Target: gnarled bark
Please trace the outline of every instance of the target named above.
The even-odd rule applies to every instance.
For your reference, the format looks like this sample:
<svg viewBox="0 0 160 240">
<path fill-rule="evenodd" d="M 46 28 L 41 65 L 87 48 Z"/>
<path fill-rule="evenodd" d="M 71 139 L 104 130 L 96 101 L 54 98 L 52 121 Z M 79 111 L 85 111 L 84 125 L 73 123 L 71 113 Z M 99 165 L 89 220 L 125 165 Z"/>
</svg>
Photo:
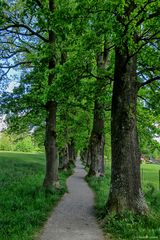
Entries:
<svg viewBox="0 0 160 240">
<path fill-rule="evenodd" d="M 135 55 L 129 59 L 128 58 L 127 49 L 123 51 L 119 48 L 116 48 L 115 61 L 115 70 L 113 91 L 112 104 L 111 138 L 112 150 L 112 165 L 111 184 L 109 198 L 107 204 L 107 208 L 109 211 L 122 212 L 128 210 L 138 213 L 146 213 L 148 209 L 143 195 L 141 187 L 140 174 L 140 155 L 136 122 L 136 110 L 137 90 L 138 90 L 136 82 L 136 64 L 137 60 Z"/>
</svg>

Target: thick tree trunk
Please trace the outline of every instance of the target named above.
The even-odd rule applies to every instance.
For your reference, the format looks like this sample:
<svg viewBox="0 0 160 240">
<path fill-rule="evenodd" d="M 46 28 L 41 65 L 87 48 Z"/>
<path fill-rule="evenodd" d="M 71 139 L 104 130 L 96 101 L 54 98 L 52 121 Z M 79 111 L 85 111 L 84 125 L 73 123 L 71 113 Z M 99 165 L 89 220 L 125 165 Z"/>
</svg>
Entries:
<svg viewBox="0 0 160 240">
<path fill-rule="evenodd" d="M 52 101 L 51 101 L 47 103 L 48 116 L 46 120 L 46 128 L 45 145 L 46 163 L 46 173 L 43 185 L 45 186 L 43 187 L 49 188 L 56 185 L 58 181 L 58 162 L 56 146 L 56 103 L 55 103 Z"/>
<path fill-rule="evenodd" d="M 47 117 L 46 120 L 46 127 L 45 144 L 46 164 L 46 171 L 45 178 L 43 184 L 44 188 L 49 188 L 53 186 L 53 185 L 56 186 L 58 182 L 58 162 L 56 144 L 56 113 L 57 105 L 55 101 L 50 99 L 54 98 L 50 96 L 48 96 L 48 101 L 46 104 Z M 48 81 L 48 85 L 50 88 L 54 80 L 54 75 L 52 71 L 55 67 L 56 66 L 55 51 L 55 41 L 56 37 L 54 31 L 49 29 L 48 33 L 49 41 L 49 47 L 50 53 L 49 51 L 48 68 L 49 72 Z M 54 14 L 55 8 L 54 0 L 49 0 L 49 11 Z"/>
<path fill-rule="evenodd" d="M 136 72 L 136 56 L 134 56 L 128 60 L 127 53 L 122 54 L 122 50 L 117 48 L 115 58 L 115 69 L 114 82 L 112 102 L 112 119 L 111 123 L 112 155 L 112 166 L 111 185 L 109 197 L 107 204 L 107 208 L 109 211 L 122 212 L 128 210 L 141 214 L 146 213 L 148 209 L 146 204 L 144 198 L 141 188 L 140 173 L 140 155 L 136 123 L 136 103 L 137 95 Z"/>
<path fill-rule="evenodd" d="M 90 167 L 88 175 L 91 176 L 103 176 L 104 174 L 104 146 L 105 142 L 104 129 L 104 123 L 103 116 L 101 116 L 101 114 L 103 110 L 101 105 L 96 101 L 95 100 L 94 115 L 94 120 L 93 127 L 90 140 L 89 150 L 90 151 L 87 153 L 91 155 L 89 156 L 91 161 L 90 163 Z"/>
</svg>

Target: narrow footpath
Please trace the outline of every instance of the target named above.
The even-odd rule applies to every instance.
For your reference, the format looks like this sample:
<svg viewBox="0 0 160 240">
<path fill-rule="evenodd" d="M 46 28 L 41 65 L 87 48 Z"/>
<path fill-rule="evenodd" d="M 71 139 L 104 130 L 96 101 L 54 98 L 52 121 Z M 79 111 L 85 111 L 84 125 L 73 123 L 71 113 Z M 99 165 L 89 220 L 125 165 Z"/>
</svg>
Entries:
<svg viewBox="0 0 160 240">
<path fill-rule="evenodd" d="M 78 159 L 77 159 L 75 171 L 73 175 L 69 177 L 67 182 L 68 192 L 64 196 L 55 209 L 44 227 L 40 240 L 104 240 L 103 234 L 97 223 L 94 215 L 94 211 L 93 207 L 94 203 L 94 197 L 92 192 L 85 181 L 84 178 L 86 174 L 84 168 Z"/>
</svg>

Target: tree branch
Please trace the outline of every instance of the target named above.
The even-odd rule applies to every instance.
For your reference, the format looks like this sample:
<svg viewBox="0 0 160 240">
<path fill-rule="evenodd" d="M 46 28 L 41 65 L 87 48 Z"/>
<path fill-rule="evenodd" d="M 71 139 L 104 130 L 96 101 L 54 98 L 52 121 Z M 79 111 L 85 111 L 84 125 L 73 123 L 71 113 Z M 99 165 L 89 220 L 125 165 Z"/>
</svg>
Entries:
<svg viewBox="0 0 160 240">
<path fill-rule="evenodd" d="M 9 73 L 10 69 L 7 69 L 7 71 L 3 73 L 0 77 L 0 80 L 4 80 L 2 79 Z"/>
<path fill-rule="evenodd" d="M 25 62 L 20 62 L 13 65 L 4 66 L 0 65 L 0 69 L 8 69 L 15 68 L 21 65 L 29 64 L 33 63 L 30 61 L 23 61 Z"/>
<path fill-rule="evenodd" d="M 141 64 L 141 66 L 145 69 L 143 69 L 138 72 L 137 71 L 137 75 L 140 75 L 146 72 L 146 71 L 153 72 L 153 73 L 157 70 L 159 69 L 155 67 L 146 67 L 145 65 Z"/>
<path fill-rule="evenodd" d="M 18 54 L 26 52 L 24 53 L 30 53 L 30 51 L 26 48 L 22 48 L 24 49 L 20 49 L 16 51 L 10 52 L 12 51 L 6 50 L 7 51 L 9 52 L 5 53 L 3 53 L 4 52 L 5 52 L 5 50 L 4 48 L 4 51 L 2 49 L 2 53 L 1 55 L 0 53 L 0 56 L 4 59 L 9 59 L 13 57 Z"/>
<path fill-rule="evenodd" d="M 127 26 L 129 26 L 131 22 L 132 22 L 137 19 L 138 15 L 139 17 L 141 13 L 142 14 L 145 10 L 146 7 L 150 4 L 156 1 L 157 0 L 149 0 L 143 5 L 145 6 L 142 6 L 135 16 L 131 19 L 130 20 L 127 24 Z M 136 9 L 137 5 L 135 3 L 135 7 L 132 11 L 135 9 Z"/>
<path fill-rule="evenodd" d="M 107 78 L 111 81 L 109 82 L 113 82 L 114 79 L 109 76 L 105 75 L 102 77 L 101 77 L 97 75 L 92 74 L 94 73 L 89 72 L 90 76 L 94 78 L 104 80 L 106 78 Z"/>
<path fill-rule="evenodd" d="M 155 81 L 158 80 L 160 80 L 160 76 L 156 76 L 156 77 L 150 79 L 145 82 L 141 83 L 140 84 L 139 88 L 140 88 Z"/>
<path fill-rule="evenodd" d="M 24 24 L 15 23 L 15 24 L 7 26 L 3 28 L 0 28 L 0 31 L 5 31 L 6 29 L 6 31 L 10 28 L 24 28 L 28 30 L 31 34 L 37 36 L 38 37 L 45 42 L 48 42 L 48 39 L 45 38 L 37 32 L 33 31 L 30 27 Z M 26 35 L 24 33 L 21 34 Z M 22 33 L 17 33 L 20 34 Z M 16 33 L 15 31 L 14 33 Z"/>
<path fill-rule="evenodd" d="M 142 17 L 137 23 L 136 26 L 137 27 L 142 23 L 143 23 L 144 20 L 149 20 L 155 17 L 156 17 L 160 16 L 160 8 L 158 8 L 156 12 L 149 15 L 148 16 L 147 18 Z"/>
<path fill-rule="evenodd" d="M 137 97 L 141 99 L 149 105 L 149 101 L 147 101 L 147 99 L 139 95 Z"/>
<path fill-rule="evenodd" d="M 150 42 L 148 41 L 152 41 L 150 40 L 154 39 L 154 37 L 158 34 L 159 34 L 160 31 L 157 32 L 153 34 L 153 35 L 146 39 L 145 40 L 143 44 L 142 43 L 140 47 L 139 45 L 139 48 L 131 55 L 130 55 L 128 60 L 134 56 L 139 53 L 142 48 Z"/>
</svg>

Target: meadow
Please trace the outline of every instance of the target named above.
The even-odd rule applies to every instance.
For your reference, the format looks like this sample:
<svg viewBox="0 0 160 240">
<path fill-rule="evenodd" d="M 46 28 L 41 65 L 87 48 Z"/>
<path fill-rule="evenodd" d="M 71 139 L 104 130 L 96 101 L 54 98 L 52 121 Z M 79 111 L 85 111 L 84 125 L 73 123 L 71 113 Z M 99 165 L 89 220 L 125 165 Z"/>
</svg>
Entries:
<svg viewBox="0 0 160 240">
<path fill-rule="evenodd" d="M 160 163 L 159 165 L 157 164 L 141 164 L 141 182 L 143 187 L 145 188 L 147 184 L 148 185 L 152 185 L 155 189 L 156 190 L 160 190 Z"/>
<path fill-rule="evenodd" d="M 66 187 L 65 183 L 66 179 L 71 173 L 71 171 L 67 172 L 60 172 L 59 177 L 61 186 L 59 190 L 45 192 L 42 186 L 44 175 L 45 162 L 43 153 L 37 153 L 33 154 L 29 153 L 1 152 L 0 153 L 0 240 L 25 240 L 34 239 L 39 232 L 44 223 L 47 219 L 49 213 L 56 204 L 61 197 L 66 191 Z"/>
</svg>

